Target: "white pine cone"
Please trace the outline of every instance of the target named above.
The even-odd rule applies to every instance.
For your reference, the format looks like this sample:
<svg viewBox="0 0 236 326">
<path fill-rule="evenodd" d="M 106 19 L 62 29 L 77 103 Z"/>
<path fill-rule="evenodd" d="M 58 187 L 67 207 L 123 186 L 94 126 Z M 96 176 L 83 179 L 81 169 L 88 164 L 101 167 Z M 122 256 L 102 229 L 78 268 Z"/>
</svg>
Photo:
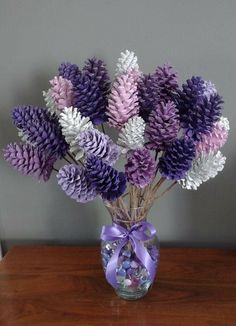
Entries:
<svg viewBox="0 0 236 326">
<path fill-rule="evenodd" d="M 66 141 L 70 146 L 70 152 L 75 154 L 76 156 L 76 160 L 80 159 L 83 155 L 83 153 L 80 149 L 78 143 L 77 138 L 80 133 L 81 132 L 94 127 L 93 126 L 93 125 L 89 118 L 90 117 L 83 117 L 77 108 L 71 107 L 67 108 L 66 106 L 63 111 L 60 114 L 59 122 L 62 128 L 62 133 L 64 136 Z"/>
<path fill-rule="evenodd" d="M 143 147 L 145 139 L 144 140 L 145 123 L 142 117 L 138 116 L 134 116 L 127 121 L 119 134 L 118 140 L 118 144 L 123 147 L 122 153 L 126 153 L 129 150 L 133 150 L 138 148 Z"/>
<path fill-rule="evenodd" d="M 139 71 L 138 59 L 134 52 L 132 51 L 126 50 L 125 52 L 121 52 L 120 57 L 118 60 L 116 70 L 116 75 L 121 75 L 119 74 L 125 73 L 129 70 L 135 69 L 133 70 Z"/>
<path fill-rule="evenodd" d="M 50 113 L 54 114 L 52 113 L 57 113 L 57 114 L 59 113 L 57 109 L 56 105 L 50 94 L 50 89 L 47 91 L 43 91 L 43 95 L 45 103 L 47 108 L 50 112 Z"/>
<path fill-rule="evenodd" d="M 182 179 L 178 181 L 182 188 L 190 190 L 192 189 L 197 190 L 197 189 L 202 183 L 207 181 L 211 178 L 214 178 L 218 173 L 219 172 L 223 170 L 226 159 L 226 158 L 219 150 L 217 153 L 211 152 L 207 154 L 207 153 L 202 152 L 193 162 L 192 167 L 187 173 L 184 179 Z"/>
<path fill-rule="evenodd" d="M 227 117 L 224 117 L 222 116 L 219 121 L 219 125 L 224 128 L 228 133 L 230 129 L 229 122 L 229 121 Z"/>
</svg>

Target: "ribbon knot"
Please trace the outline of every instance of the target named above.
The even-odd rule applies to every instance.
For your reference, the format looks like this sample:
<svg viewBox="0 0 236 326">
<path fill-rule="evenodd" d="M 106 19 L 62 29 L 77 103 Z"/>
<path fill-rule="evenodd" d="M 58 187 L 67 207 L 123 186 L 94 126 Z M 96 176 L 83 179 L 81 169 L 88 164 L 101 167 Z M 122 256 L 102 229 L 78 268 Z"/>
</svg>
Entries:
<svg viewBox="0 0 236 326">
<path fill-rule="evenodd" d="M 141 222 L 134 225 L 128 230 L 120 225 L 114 223 L 111 225 L 102 226 L 101 239 L 105 241 L 115 241 L 120 240 L 116 248 L 107 265 L 106 270 L 106 278 L 109 283 L 115 288 L 117 288 L 116 271 L 118 263 L 118 259 L 122 248 L 129 242 L 130 242 L 133 249 L 137 257 L 148 271 L 152 282 L 155 277 L 156 266 L 144 245 L 143 242 L 144 241 L 153 239 L 156 233 L 154 226 L 150 223 L 146 222 Z"/>
</svg>

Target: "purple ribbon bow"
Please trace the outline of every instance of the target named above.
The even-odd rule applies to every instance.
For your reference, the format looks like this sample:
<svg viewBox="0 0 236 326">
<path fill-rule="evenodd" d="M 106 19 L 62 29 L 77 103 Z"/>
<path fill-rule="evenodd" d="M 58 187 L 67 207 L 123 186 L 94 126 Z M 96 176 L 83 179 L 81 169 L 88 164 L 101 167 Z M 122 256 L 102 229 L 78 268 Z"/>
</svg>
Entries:
<svg viewBox="0 0 236 326">
<path fill-rule="evenodd" d="M 116 269 L 118 264 L 118 260 L 121 249 L 130 241 L 131 244 L 137 257 L 148 271 L 151 279 L 153 281 L 155 277 L 156 266 L 154 262 L 142 242 L 143 241 L 150 240 L 156 235 L 156 231 L 153 225 L 147 222 L 141 222 L 132 226 L 129 230 L 115 223 L 111 225 L 102 226 L 101 239 L 105 241 L 110 241 L 121 240 L 117 246 L 112 256 L 107 265 L 106 270 L 106 278 L 109 283 L 115 288 L 117 288 Z"/>
</svg>

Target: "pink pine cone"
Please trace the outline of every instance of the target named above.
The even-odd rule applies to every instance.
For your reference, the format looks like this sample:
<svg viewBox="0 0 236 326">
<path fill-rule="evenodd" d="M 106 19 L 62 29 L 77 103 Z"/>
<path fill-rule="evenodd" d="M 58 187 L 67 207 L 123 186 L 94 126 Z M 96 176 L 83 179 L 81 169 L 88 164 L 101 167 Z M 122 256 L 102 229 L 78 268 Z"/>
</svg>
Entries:
<svg viewBox="0 0 236 326">
<path fill-rule="evenodd" d="M 117 77 L 113 84 L 110 95 L 108 101 L 107 113 L 109 125 L 119 130 L 128 120 L 130 118 L 138 114 L 139 110 L 137 90 L 137 73 L 134 69 L 127 72 Z"/>
<path fill-rule="evenodd" d="M 215 123 L 215 124 L 212 130 L 209 134 L 202 135 L 201 140 L 201 141 L 197 143 L 196 148 L 197 153 L 199 153 L 203 152 L 208 153 L 211 151 L 216 152 L 225 144 L 228 137 L 229 128 L 228 119 L 223 117 L 221 117 L 221 119 Z"/>
<path fill-rule="evenodd" d="M 49 91 L 49 94 L 57 108 L 60 110 L 64 109 L 64 107 L 69 107 L 72 105 L 73 93 L 73 86 L 71 81 L 64 78 L 60 76 L 56 76 L 51 80 L 50 81 L 51 87 Z"/>
</svg>

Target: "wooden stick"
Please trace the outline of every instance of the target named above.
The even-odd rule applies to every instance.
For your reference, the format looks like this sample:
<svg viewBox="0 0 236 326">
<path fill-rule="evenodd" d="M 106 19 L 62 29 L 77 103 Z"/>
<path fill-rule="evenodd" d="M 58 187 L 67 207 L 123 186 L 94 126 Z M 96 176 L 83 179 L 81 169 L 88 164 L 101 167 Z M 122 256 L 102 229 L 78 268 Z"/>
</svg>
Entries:
<svg viewBox="0 0 236 326">
<path fill-rule="evenodd" d="M 160 198 L 165 194 L 172 189 L 173 186 L 177 184 L 177 181 L 174 182 L 168 187 L 159 195 L 158 195 L 153 199 L 155 200 Z"/>
<path fill-rule="evenodd" d="M 63 159 L 69 163 L 70 164 L 72 164 L 72 162 L 68 160 L 64 155 L 63 158 Z"/>
<path fill-rule="evenodd" d="M 122 211 L 124 211 L 125 215 L 127 216 L 127 220 L 131 219 L 130 218 L 130 215 L 129 214 L 126 206 L 125 203 L 124 203 L 122 198 L 120 196 L 117 201 L 118 201 L 119 206 Z"/>
<path fill-rule="evenodd" d="M 106 134 L 104 124 L 103 123 L 101 124 L 103 133 Z"/>
<path fill-rule="evenodd" d="M 130 192 L 126 192 L 123 196 L 122 194 L 122 198 L 125 198 L 129 193 Z"/>
<path fill-rule="evenodd" d="M 67 155 L 71 158 L 74 163 L 78 165 L 78 163 L 75 159 L 73 155 L 68 152 L 67 151 Z M 80 163 L 82 164 L 81 161 Z"/>
<path fill-rule="evenodd" d="M 154 194 L 166 179 L 165 177 L 161 177 L 157 183 L 153 188 L 153 189 Z"/>
</svg>

